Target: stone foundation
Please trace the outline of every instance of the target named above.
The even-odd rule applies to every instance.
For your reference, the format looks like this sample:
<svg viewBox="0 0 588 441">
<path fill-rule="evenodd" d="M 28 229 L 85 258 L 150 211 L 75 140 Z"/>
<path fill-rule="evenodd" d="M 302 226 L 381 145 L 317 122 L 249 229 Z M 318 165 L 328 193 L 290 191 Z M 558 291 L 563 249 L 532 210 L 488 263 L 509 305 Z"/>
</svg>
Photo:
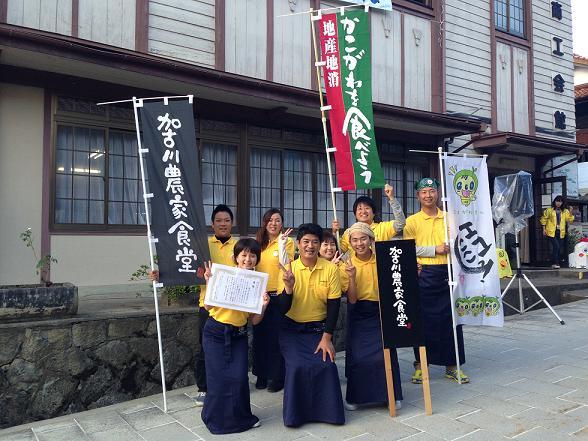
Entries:
<svg viewBox="0 0 588 441">
<path fill-rule="evenodd" d="M 8 324 L 0 325 L 0 410 L 0 428 L 108 405 L 161 392 L 161 380 L 155 317 L 150 313 L 140 315 L 127 315 L 114 318 L 70 319 Z M 161 318 L 166 384 L 169 389 L 184 387 L 194 383 L 193 369 L 198 341 L 198 317 L 194 311 L 182 312 L 163 312 Z"/>
</svg>

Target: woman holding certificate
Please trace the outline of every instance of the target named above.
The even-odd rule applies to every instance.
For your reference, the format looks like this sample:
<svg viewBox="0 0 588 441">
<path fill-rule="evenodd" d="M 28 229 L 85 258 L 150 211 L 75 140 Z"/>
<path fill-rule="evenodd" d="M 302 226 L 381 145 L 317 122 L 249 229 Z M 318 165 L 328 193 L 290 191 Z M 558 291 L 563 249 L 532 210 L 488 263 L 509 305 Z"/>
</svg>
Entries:
<svg viewBox="0 0 588 441">
<path fill-rule="evenodd" d="M 283 217 L 279 209 L 271 208 L 263 215 L 261 227 L 257 233 L 256 238 L 261 247 L 261 259 L 256 266 L 256 270 L 268 274 L 267 292 L 270 297 L 270 302 L 264 315 L 264 320 L 259 324 L 253 327 L 253 339 L 252 343 L 253 357 L 253 374 L 257 376 L 256 389 L 266 389 L 270 392 L 277 392 L 283 389 L 285 372 L 284 361 L 279 345 L 279 333 L 282 317 L 278 304 L 277 290 L 280 267 L 280 261 L 283 252 L 287 257 L 287 262 L 292 261 L 294 257 L 294 243 L 288 236 L 292 230 L 288 230 L 282 234 L 283 222 Z"/>
<path fill-rule="evenodd" d="M 350 244 L 353 252 L 348 260 L 340 266 L 340 271 L 342 290 L 347 293 L 347 315 L 346 366 L 347 386 L 345 408 L 351 411 L 361 406 L 370 405 L 386 404 L 388 400 L 379 305 L 379 290 L 375 252 L 372 248 L 375 240 L 374 232 L 367 223 L 357 222 L 347 230 Z M 397 356 L 395 349 L 392 353 L 394 392 L 396 403 L 392 404 L 399 408 L 401 404 L 402 394 Z"/>
<path fill-rule="evenodd" d="M 259 419 L 251 413 L 248 374 L 248 350 L 247 323 L 249 316 L 253 325 L 260 324 L 269 301 L 269 296 L 265 293 L 261 315 L 244 312 L 221 307 L 205 306 L 209 313 L 209 318 L 206 323 L 203 335 L 203 345 L 206 356 L 207 393 L 202 412 L 202 420 L 212 434 L 224 434 L 242 432 L 260 425 Z M 233 257 L 238 268 L 253 270 L 260 260 L 261 250 L 256 240 L 249 238 L 244 238 L 235 243 Z M 205 278 L 208 284 L 212 274 L 209 262 L 206 266 Z"/>
</svg>

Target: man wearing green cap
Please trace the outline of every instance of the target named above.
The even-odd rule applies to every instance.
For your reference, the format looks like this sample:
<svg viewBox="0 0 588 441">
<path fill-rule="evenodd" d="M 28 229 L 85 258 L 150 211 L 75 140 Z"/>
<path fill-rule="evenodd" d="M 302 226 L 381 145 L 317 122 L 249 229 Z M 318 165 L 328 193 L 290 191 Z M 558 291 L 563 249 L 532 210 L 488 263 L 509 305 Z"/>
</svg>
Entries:
<svg viewBox="0 0 588 441">
<path fill-rule="evenodd" d="M 445 233 L 444 212 L 437 207 L 439 182 L 435 179 L 427 177 L 422 179 L 415 184 L 416 194 L 422 210 L 407 218 L 404 230 L 404 239 L 415 239 L 417 254 L 417 261 L 422 267 L 419 277 L 421 308 L 427 352 L 427 358 L 430 364 L 446 366 L 446 377 L 457 382 L 459 377 L 453 337 L 452 306 L 449 290 L 447 260 L 450 249 L 445 242 Z M 460 363 L 465 363 L 465 356 L 463 338 L 462 325 L 456 327 Z M 418 384 L 422 382 L 422 372 L 420 364 L 418 349 L 415 349 L 415 372 L 412 378 L 413 383 Z M 469 379 L 462 370 L 460 374 L 462 383 L 468 383 Z"/>
</svg>

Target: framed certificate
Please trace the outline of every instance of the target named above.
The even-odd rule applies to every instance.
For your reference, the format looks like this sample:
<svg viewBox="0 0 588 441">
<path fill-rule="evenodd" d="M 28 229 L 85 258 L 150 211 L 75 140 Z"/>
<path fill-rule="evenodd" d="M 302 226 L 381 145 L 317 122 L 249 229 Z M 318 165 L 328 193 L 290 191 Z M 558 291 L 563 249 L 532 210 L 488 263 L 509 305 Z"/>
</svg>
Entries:
<svg viewBox="0 0 588 441">
<path fill-rule="evenodd" d="M 252 313 L 261 314 L 263 305 L 263 295 L 266 291 L 268 279 L 268 274 L 251 270 L 247 270 L 229 266 L 213 263 L 211 268 L 212 274 L 207 287 L 204 304 L 210 306 L 215 306 Z"/>
</svg>

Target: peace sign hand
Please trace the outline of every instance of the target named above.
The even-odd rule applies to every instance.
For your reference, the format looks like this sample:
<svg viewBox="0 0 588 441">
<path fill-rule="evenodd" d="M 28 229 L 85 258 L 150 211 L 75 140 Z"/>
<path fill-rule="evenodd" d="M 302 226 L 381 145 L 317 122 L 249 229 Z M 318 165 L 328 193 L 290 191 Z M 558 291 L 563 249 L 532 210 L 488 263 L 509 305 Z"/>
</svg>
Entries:
<svg viewBox="0 0 588 441">
<path fill-rule="evenodd" d="M 292 294 L 293 292 L 294 287 L 295 279 L 294 275 L 291 269 L 291 264 L 288 264 L 285 268 L 284 266 L 280 264 L 280 267 L 283 273 L 282 278 L 284 282 L 286 294 Z"/>
<path fill-rule="evenodd" d="M 356 269 L 352 262 L 351 263 L 351 259 L 350 259 L 346 261 L 345 262 L 345 270 L 350 280 L 355 280 L 356 274 Z"/>
<path fill-rule="evenodd" d="M 288 228 L 287 230 L 280 234 L 279 239 L 281 241 L 286 241 L 291 233 L 293 232 L 293 230 L 292 228 Z"/>
<path fill-rule="evenodd" d="M 211 271 L 212 262 L 210 261 L 206 262 L 205 260 L 204 264 L 205 272 L 204 271 L 204 276 L 206 283 L 208 283 L 212 276 L 212 269 Z"/>
<path fill-rule="evenodd" d="M 337 264 L 341 261 L 341 257 L 342 257 L 341 253 L 338 251 L 336 251 L 332 259 L 331 260 L 332 263 Z"/>
</svg>

